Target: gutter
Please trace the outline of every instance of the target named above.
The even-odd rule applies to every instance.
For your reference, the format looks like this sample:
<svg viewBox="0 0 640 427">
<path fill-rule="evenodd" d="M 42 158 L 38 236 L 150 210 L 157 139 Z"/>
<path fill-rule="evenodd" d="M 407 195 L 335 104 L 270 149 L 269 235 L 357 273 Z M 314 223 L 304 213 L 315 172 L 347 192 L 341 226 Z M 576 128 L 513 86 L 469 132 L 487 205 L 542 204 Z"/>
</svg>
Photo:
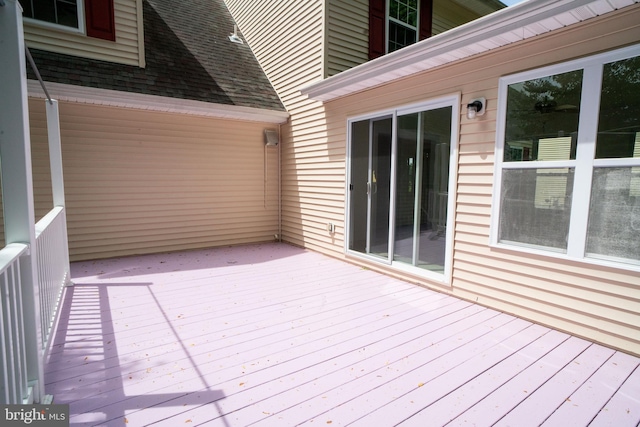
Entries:
<svg viewBox="0 0 640 427">
<path fill-rule="evenodd" d="M 618 0 L 613 7 L 607 0 L 529 0 L 514 6 L 503 9 L 376 59 L 342 72 L 324 80 L 304 86 L 300 89 L 302 94 L 319 101 L 328 101 L 431 69 L 539 35 L 632 5 L 640 0 Z"/>
<path fill-rule="evenodd" d="M 241 120 L 275 124 L 285 123 L 289 117 L 289 112 L 251 107 L 203 102 L 198 101 L 119 91 L 86 87 L 59 83 L 47 82 L 47 86 L 57 101 L 63 101 L 96 105 L 152 111 L 164 112 L 236 120 Z M 37 81 L 33 80 L 27 80 L 28 96 L 39 98 L 45 98 L 45 94 Z"/>
</svg>

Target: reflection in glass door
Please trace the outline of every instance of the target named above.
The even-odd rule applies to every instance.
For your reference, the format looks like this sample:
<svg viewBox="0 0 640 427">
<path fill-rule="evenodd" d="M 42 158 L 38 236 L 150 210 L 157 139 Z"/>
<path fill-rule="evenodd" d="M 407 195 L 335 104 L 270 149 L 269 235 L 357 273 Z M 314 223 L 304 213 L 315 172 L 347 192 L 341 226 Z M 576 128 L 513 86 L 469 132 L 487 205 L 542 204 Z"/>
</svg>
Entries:
<svg viewBox="0 0 640 427">
<path fill-rule="evenodd" d="M 397 114 L 395 122 L 393 116 L 350 122 L 348 209 L 348 250 L 384 259 L 389 262 L 407 265 L 440 274 L 445 274 L 448 252 L 447 225 L 449 198 L 449 170 L 452 134 L 453 106 L 440 103 L 438 107 L 411 110 L 409 114 Z"/>
<path fill-rule="evenodd" d="M 348 246 L 350 250 L 373 255 L 389 259 L 389 233 L 390 209 L 389 205 L 391 186 L 392 117 L 387 117 L 377 120 L 366 120 L 352 123 L 351 136 L 349 199 L 350 224 Z"/>
<path fill-rule="evenodd" d="M 372 121 L 372 133 L 370 154 L 369 199 L 370 203 L 368 228 L 370 233 L 368 253 L 377 255 L 385 258 L 389 257 L 389 219 L 390 208 L 389 204 L 391 185 L 391 157 L 392 141 L 391 137 L 392 119 L 388 118 L 380 120 Z"/>
<path fill-rule="evenodd" d="M 445 265 L 450 145 L 452 108 L 447 107 L 405 115 L 398 116 L 398 128 L 396 166 L 396 190 L 394 242 L 394 260 L 432 271 L 443 273 Z"/>
</svg>

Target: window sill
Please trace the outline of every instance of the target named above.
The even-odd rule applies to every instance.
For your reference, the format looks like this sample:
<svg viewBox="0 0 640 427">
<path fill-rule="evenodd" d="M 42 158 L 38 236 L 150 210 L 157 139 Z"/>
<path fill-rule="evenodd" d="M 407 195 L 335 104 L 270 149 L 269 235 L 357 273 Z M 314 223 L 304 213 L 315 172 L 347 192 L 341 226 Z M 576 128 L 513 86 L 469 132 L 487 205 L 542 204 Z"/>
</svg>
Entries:
<svg viewBox="0 0 640 427">
<path fill-rule="evenodd" d="M 29 18 L 23 18 L 23 22 L 28 25 L 33 27 L 47 29 L 80 36 L 86 36 L 83 28 L 76 28 L 48 22 Z"/>
<path fill-rule="evenodd" d="M 590 265 L 597 267 L 604 267 L 635 272 L 640 272 L 640 261 L 636 262 L 632 260 L 603 256 L 595 257 L 584 257 L 582 258 L 572 257 L 561 251 L 555 251 L 552 249 L 540 249 L 533 247 L 515 244 L 499 243 L 493 243 L 489 245 L 492 250 L 497 250 L 507 252 L 514 252 L 526 255 L 532 255 L 574 263 Z"/>
</svg>

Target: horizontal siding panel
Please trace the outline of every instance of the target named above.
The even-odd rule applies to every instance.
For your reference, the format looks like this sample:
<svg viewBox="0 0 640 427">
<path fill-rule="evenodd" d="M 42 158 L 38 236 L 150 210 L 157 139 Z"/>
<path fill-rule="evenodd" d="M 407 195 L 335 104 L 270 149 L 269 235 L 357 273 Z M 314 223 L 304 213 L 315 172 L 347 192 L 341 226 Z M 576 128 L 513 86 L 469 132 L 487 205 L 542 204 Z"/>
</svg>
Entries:
<svg viewBox="0 0 640 427">
<path fill-rule="evenodd" d="M 519 278 L 511 281 L 509 272 L 503 272 L 499 277 L 493 273 L 489 274 L 484 270 L 476 265 L 471 266 L 459 261 L 460 268 L 456 270 L 456 277 L 472 285 L 467 290 L 487 289 L 486 296 L 493 298 L 506 298 L 506 302 L 512 298 L 519 301 L 524 306 L 541 311 L 545 310 L 544 306 L 547 305 L 547 312 L 566 319 L 573 319 L 578 324 L 594 326 L 600 324 L 600 330 L 607 329 L 614 334 L 621 332 L 617 327 L 624 327 L 628 335 L 636 340 L 640 340 L 640 335 L 631 329 L 638 324 L 638 313 L 631 311 L 637 306 L 637 302 L 630 303 L 626 301 L 622 302 L 625 308 L 621 310 L 618 304 L 623 300 L 619 299 L 602 297 L 599 303 L 582 299 L 574 294 L 563 294 L 558 291 L 558 286 L 550 290 L 545 290 L 533 287 L 524 287 L 519 284 Z M 553 283 L 549 280 L 540 280 L 549 284 Z M 478 269 L 473 271 L 461 267 Z M 587 292 L 582 292 L 583 296 L 588 296 Z M 606 302 L 613 304 L 607 307 Z M 568 314 L 561 314 L 566 310 Z M 581 318 L 580 322 L 574 319 Z"/>
<path fill-rule="evenodd" d="M 214 119 L 112 108 L 61 103 L 61 129 L 70 251 L 73 260 L 187 249 L 273 240 L 278 231 L 278 158 L 276 149 L 264 148 L 263 131 L 268 124 Z M 31 102 L 34 156 L 34 184 L 39 190 L 35 205 L 41 210 L 51 204 L 44 127 L 43 103 L 38 100 Z"/>
<path fill-rule="evenodd" d="M 548 290 L 550 292 L 561 292 L 578 297 L 582 294 L 582 299 L 597 301 L 601 296 L 603 304 L 606 300 L 609 306 L 619 305 L 628 311 L 633 311 L 640 302 L 640 297 L 637 293 L 633 292 L 633 288 L 628 282 L 611 280 L 609 292 L 603 292 L 601 279 L 585 276 L 576 284 L 566 285 L 576 278 L 574 274 L 556 264 L 548 269 L 543 271 L 521 260 L 512 260 L 511 268 L 503 271 L 516 283 L 518 273 L 532 278 L 531 287 Z M 462 262 L 461 268 L 470 272 L 476 271 L 475 265 L 482 265 L 488 269 L 487 258 L 496 260 L 502 257 L 502 252 L 493 251 L 479 253 L 459 248 L 459 258 Z M 585 296 L 591 294 L 590 298 Z"/>
<path fill-rule="evenodd" d="M 474 234 L 480 236 L 488 236 L 488 225 L 484 226 L 475 222 L 468 221 L 467 222 L 460 220 L 460 217 L 457 217 L 456 232 L 462 234 Z M 459 238 L 462 239 L 462 237 Z"/>
<path fill-rule="evenodd" d="M 457 204 L 457 215 L 468 214 L 473 215 L 478 217 L 473 220 L 482 221 L 489 221 L 491 212 L 491 206 L 488 204 L 483 204 L 479 203 L 473 204 L 473 200 L 461 202 L 459 197 Z M 468 219 L 462 219 L 465 217 L 461 217 L 460 221 L 471 221 Z"/>
<path fill-rule="evenodd" d="M 461 185 L 467 184 L 484 185 L 491 186 L 493 183 L 493 174 L 489 174 L 469 173 L 465 170 L 462 167 L 459 172 L 458 181 Z M 488 191 L 491 191 L 490 187 Z"/>
<path fill-rule="evenodd" d="M 459 227 L 470 226 L 475 226 L 474 230 L 476 230 L 476 234 L 480 234 L 485 236 L 489 236 L 490 216 L 488 215 L 484 215 L 480 214 L 475 211 L 470 213 L 466 213 L 461 211 L 456 211 L 456 231 L 459 231 L 464 234 L 465 229 Z"/>
<path fill-rule="evenodd" d="M 282 181 L 288 183 L 282 187 L 282 236 L 285 241 L 300 245 L 306 239 L 298 233 L 302 229 L 310 229 L 315 231 L 307 235 L 309 239 L 324 240 L 323 246 L 331 246 L 331 239 L 326 231 L 326 219 L 301 223 L 297 218 L 300 198 L 318 204 L 318 209 L 323 209 L 324 202 L 319 202 L 313 192 L 297 191 L 302 187 L 311 189 L 320 186 L 334 187 L 333 180 L 342 189 L 344 177 L 332 176 L 333 172 L 325 166 L 322 171 L 300 170 L 296 162 L 301 151 L 324 150 L 327 146 L 319 138 L 319 134 L 325 135 L 326 129 L 322 125 L 322 109 L 319 103 L 301 96 L 299 90 L 303 85 L 319 80 L 323 77 L 324 11 L 322 0 L 307 0 L 293 3 L 282 0 L 264 0 L 252 2 L 245 2 L 238 0 L 227 0 L 226 2 L 242 32 L 292 117 L 291 124 L 282 127 Z M 328 157 L 310 153 L 317 164 L 326 161 Z M 344 167 L 335 165 L 336 174 L 341 174 Z M 315 210 L 305 206 L 302 211 Z M 303 154 L 305 160 L 310 158 Z"/>
<path fill-rule="evenodd" d="M 510 294 L 505 299 L 505 292 L 500 288 L 495 288 L 479 285 L 479 283 L 487 283 L 487 281 L 479 282 L 475 278 L 465 279 L 464 272 L 455 278 L 465 287 L 462 293 L 466 298 L 477 300 L 478 303 L 500 309 L 509 310 L 522 317 L 531 318 L 536 318 L 539 323 L 550 325 L 560 330 L 569 331 L 578 336 L 592 336 L 594 340 L 616 348 L 623 347 L 636 354 L 640 353 L 640 343 L 635 325 L 630 326 L 617 324 L 613 329 L 601 328 L 601 319 L 593 317 L 562 307 L 557 310 L 550 309 L 548 301 L 535 302 L 527 298 L 523 298 L 516 294 Z"/>
<path fill-rule="evenodd" d="M 53 29 L 26 21 L 24 23 L 25 40 L 27 45 L 33 48 L 70 55 L 136 66 L 143 62 L 145 58 L 141 58 L 144 40 L 138 40 L 138 10 L 136 4 L 138 0 L 114 0 L 115 11 L 116 41 L 114 42 L 88 37 L 82 34 Z"/>
<path fill-rule="evenodd" d="M 545 270 L 551 271 L 564 270 L 575 278 L 595 280 L 604 291 L 611 285 L 617 293 L 623 288 L 629 290 L 634 298 L 638 298 L 637 287 L 640 283 L 640 279 L 636 273 L 608 267 L 600 267 L 585 263 L 577 262 L 559 262 L 555 257 L 530 254 L 523 256 L 518 252 L 501 249 L 492 249 L 488 247 L 486 236 L 484 239 L 474 235 L 466 235 L 462 234 L 456 238 L 456 250 L 483 255 L 498 263 L 495 267 L 499 270 L 510 270 L 512 265 L 519 264 L 527 265 L 533 269 L 537 269 L 542 275 Z"/>
<path fill-rule="evenodd" d="M 336 0 L 327 0 L 327 32 L 326 36 L 327 42 L 326 51 L 325 77 L 329 77 L 360 64 L 368 61 L 369 37 L 369 1 L 361 0 L 347 2 Z"/>
</svg>

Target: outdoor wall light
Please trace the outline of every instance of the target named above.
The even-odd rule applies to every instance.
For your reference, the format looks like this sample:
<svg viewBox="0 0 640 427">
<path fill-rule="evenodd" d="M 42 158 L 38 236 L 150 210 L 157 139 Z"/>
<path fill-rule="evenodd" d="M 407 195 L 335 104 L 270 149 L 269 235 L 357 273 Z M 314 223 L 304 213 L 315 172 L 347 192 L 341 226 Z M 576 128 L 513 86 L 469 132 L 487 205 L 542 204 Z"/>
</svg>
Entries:
<svg viewBox="0 0 640 427">
<path fill-rule="evenodd" d="M 485 114 L 486 108 L 486 100 L 483 96 L 482 98 L 478 98 L 471 101 L 467 106 L 467 119 L 473 119 L 477 117 L 477 116 L 481 116 Z"/>
</svg>

